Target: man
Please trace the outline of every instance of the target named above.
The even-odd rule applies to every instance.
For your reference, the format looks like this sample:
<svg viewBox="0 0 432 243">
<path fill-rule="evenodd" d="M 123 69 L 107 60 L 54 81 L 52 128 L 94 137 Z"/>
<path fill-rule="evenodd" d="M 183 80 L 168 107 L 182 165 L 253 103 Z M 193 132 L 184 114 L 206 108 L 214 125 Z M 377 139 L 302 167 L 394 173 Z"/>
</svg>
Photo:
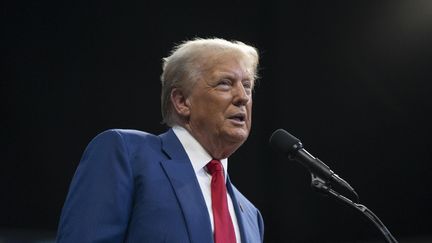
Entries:
<svg viewBox="0 0 432 243">
<path fill-rule="evenodd" d="M 196 39 L 185 42 L 174 49 L 170 56 L 164 59 L 162 79 L 162 113 L 164 122 L 171 127 L 167 132 L 158 136 L 135 130 L 111 130 L 103 132 L 93 139 L 86 149 L 72 181 L 60 220 L 57 242 L 185 242 L 204 243 L 208 242 L 247 243 L 263 242 L 263 221 L 259 212 L 231 183 L 227 173 L 227 158 L 239 148 L 247 138 L 251 127 L 252 93 L 256 77 L 258 58 L 257 50 L 240 42 L 232 42 L 221 39 Z"/>
</svg>

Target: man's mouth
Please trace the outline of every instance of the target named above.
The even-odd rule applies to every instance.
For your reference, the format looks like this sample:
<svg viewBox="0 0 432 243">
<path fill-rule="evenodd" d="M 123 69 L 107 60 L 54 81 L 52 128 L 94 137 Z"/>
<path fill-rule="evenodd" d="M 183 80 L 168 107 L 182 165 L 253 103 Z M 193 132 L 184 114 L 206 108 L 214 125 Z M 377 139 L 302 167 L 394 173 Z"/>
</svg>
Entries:
<svg viewBox="0 0 432 243">
<path fill-rule="evenodd" d="M 236 114 L 232 116 L 229 117 L 229 119 L 239 122 L 244 122 L 246 117 L 247 116 L 243 113 L 240 113 Z"/>
</svg>

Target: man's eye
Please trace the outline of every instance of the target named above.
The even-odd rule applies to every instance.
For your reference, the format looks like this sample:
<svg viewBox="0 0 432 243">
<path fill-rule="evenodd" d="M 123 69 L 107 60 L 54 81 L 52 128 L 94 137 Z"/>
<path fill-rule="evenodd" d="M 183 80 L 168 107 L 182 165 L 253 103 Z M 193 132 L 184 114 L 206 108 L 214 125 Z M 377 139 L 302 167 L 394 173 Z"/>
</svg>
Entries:
<svg viewBox="0 0 432 243">
<path fill-rule="evenodd" d="M 219 85 L 226 86 L 231 84 L 229 80 L 223 79 L 225 80 L 220 80 L 218 84 Z"/>
<path fill-rule="evenodd" d="M 247 89 L 252 89 L 252 85 L 251 82 L 244 82 L 243 85 L 244 88 Z"/>
</svg>

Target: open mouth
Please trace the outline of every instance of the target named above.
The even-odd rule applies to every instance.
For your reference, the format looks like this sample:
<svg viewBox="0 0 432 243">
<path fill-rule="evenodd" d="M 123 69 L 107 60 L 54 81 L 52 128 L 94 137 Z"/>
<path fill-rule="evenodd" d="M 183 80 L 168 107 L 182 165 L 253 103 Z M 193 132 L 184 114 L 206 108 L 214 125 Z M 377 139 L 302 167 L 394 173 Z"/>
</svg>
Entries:
<svg viewBox="0 0 432 243">
<path fill-rule="evenodd" d="M 238 122 L 244 122 L 245 120 L 245 116 L 246 118 L 245 114 L 241 113 L 237 114 L 236 114 L 230 117 L 229 118 L 229 119 L 234 120 Z"/>
</svg>

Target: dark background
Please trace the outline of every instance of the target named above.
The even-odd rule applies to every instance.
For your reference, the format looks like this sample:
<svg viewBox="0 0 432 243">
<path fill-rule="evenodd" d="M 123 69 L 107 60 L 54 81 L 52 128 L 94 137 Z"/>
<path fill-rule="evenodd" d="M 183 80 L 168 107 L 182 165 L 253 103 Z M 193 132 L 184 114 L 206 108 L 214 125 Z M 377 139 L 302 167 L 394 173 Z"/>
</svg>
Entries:
<svg viewBox="0 0 432 243">
<path fill-rule="evenodd" d="M 310 190 L 310 175 L 301 165 L 291 162 L 268 146 L 268 138 L 275 129 L 283 128 L 301 139 L 307 150 L 328 164 L 335 172 L 348 181 L 360 195 L 361 202 L 375 212 L 400 242 L 432 242 L 431 220 L 432 212 L 431 118 L 432 64 L 432 2 L 424 0 L 390 1 L 257 1 L 166 2 L 128 1 L 51 1 L 7 1 L 3 3 L 1 98 L 0 236 L 0 242 L 19 241 L 39 242 L 53 239 L 69 184 L 85 146 L 98 133 L 109 128 L 132 128 L 157 133 L 167 130 L 161 122 L 159 103 L 160 91 L 161 58 L 167 56 L 173 44 L 196 37 L 217 37 L 240 40 L 258 47 L 261 57 L 260 82 L 254 94 L 253 129 L 248 141 L 230 159 L 230 174 L 234 183 L 262 212 L 266 225 L 265 242 L 375 242 L 383 240 L 378 231 L 355 211 Z"/>
</svg>

